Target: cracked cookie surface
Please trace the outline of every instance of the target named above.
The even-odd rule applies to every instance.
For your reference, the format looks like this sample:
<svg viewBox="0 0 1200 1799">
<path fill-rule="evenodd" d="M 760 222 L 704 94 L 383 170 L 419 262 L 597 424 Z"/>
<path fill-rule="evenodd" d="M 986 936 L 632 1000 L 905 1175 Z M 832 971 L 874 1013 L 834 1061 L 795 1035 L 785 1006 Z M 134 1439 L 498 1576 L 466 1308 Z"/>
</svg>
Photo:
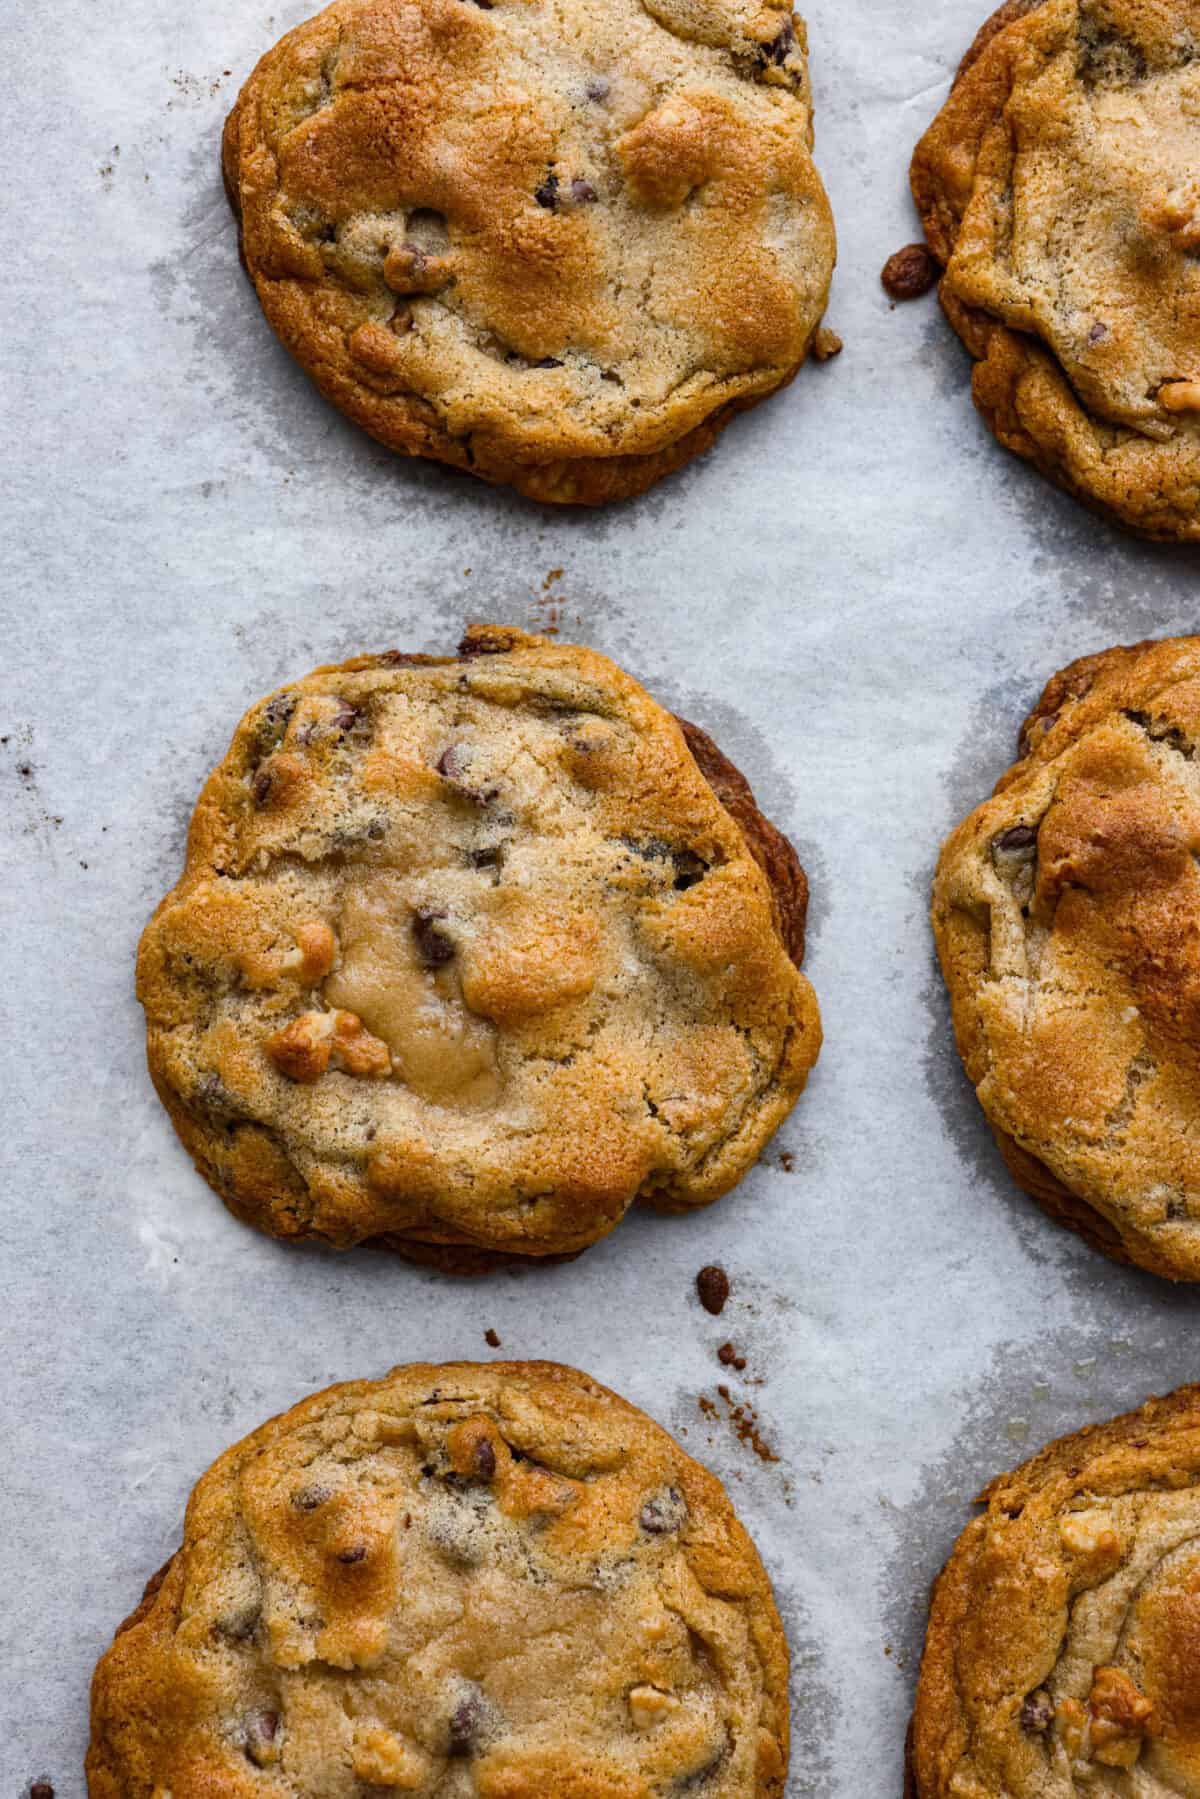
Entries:
<svg viewBox="0 0 1200 1799">
<path fill-rule="evenodd" d="M 818 1054 L 821 1024 L 811 987 L 799 970 L 807 887 L 793 849 L 759 812 L 744 779 L 697 727 L 677 722 L 613 664 L 593 652 L 498 627 L 473 626 L 455 658 L 383 654 L 320 670 L 253 707 L 202 794 L 191 826 L 185 874 L 145 929 L 137 977 L 154 1082 L 197 1166 L 236 1213 L 277 1236 L 314 1236 L 341 1247 L 369 1239 L 464 1272 L 498 1258 L 574 1255 L 613 1228 L 636 1197 L 675 1211 L 710 1203 L 737 1182 L 794 1103 Z"/>
<path fill-rule="evenodd" d="M 1077 1794 L 1145 1799 L 1194 1799 L 1200 1792 L 1200 1469 L 1200 1389 L 1193 1385 L 1101 1426 L 1058 1440 L 1020 1468 L 993 1481 L 980 1498 L 985 1511 L 967 1527 L 934 1588 L 909 1748 L 906 1799 L 1068 1799 Z"/>
<path fill-rule="evenodd" d="M 915 150 L 911 182 L 930 246 L 945 268 L 940 297 L 951 322 L 977 361 L 972 382 L 976 403 L 997 438 L 1078 497 L 1145 535 L 1166 540 L 1200 541 L 1200 4 L 1175 0 L 1010 0 L 983 28 L 964 62 L 946 105 Z"/>
<path fill-rule="evenodd" d="M 955 830 L 943 848 L 934 884 L 933 927 L 963 1062 L 1014 1176 L 1046 1209 L 1110 1254 L 1172 1278 L 1200 1280 L 1200 1148 L 1194 1130 L 1200 1092 L 1200 637 L 1118 647 L 1075 663 L 1054 676 L 1021 733 L 1019 760 L 1000 780 L 994 795 Z"/>
<path fill-rule="evenodd" d="M 267 52 L 246 84 L 226 125 L 223 159 L 247 268 L 270 324 L 327 397 L 388 446 L 453 464 L 544 501 L 593 504 L 638 493 L 709 446 L 731 415 L 788 382 L 807 356 L 824 310 L 835 254 L 831 213 L 811 156 L 811 103 L 803 22 L 774 0 L 339 0 Z"/>
<path fill-rule="evenodd" d="M 308 1399 L 229 1450 L 199 1481 L 187 1508 L 182 1545 L 102 1659 L 93 1682 L 90 1799 L 267 1799 L 270 1795 L 340 1799 L 391 1791 L 458 1799 L 646 1799 L 782 1799 L 788 1752 L 787 1647 L 766 1574 L 722 1487 L 649 1418 L 582 1374 L 548 1363 L 400 1367 L 381 1381 L 339 1385 Z"/>
</svg>

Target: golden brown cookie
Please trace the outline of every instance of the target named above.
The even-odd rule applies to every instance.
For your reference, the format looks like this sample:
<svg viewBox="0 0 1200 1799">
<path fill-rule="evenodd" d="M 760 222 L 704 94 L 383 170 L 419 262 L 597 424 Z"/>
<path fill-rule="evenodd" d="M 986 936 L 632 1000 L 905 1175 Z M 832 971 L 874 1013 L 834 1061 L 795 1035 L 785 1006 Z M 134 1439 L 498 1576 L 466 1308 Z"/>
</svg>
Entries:
<svg viewBox="0 0 1200 1799">
<path fill-rule="evenodd" d="M 185 873 L 145 930 L 137 970 L 154 1082 L 198 1168 L 237 1214 L 280 1237 L 318 1237 L 338 1247 L 370 1240 L 466 1273 L 510 1257 L 572 1256 L 607 1233 L 636 1198 L 676 1211 L 710 1203 L 740 1179 L 795 1101 L 820 1048 L 817 1002 L 800 970 L 807 887 L 793 849 L 758 811 L 747 783 L 700 730 L 677 721 L 601 655 L 500 627 L 473 626 L 455 658 L 386 654 L 316 671 L 251 709 L 203 792 L 192 824 Z"/>
<path fill-rule="evenodd" d="M 273 329 L 330 400 L 390 448 L 447 462 L 546 502 L 596 504 L 637 494 L 708 447 L 731 416 L 790 381 L 808 354 L 824 311 L 835 254 L 832 215 L 811 158 L 812 124 L 804 24 L 781 0 L 338 0 L 267 52 L 246 84 L 226 125 L 223 158 L 227 188 L 239 219 L 244 261 Z"/>
<path fill-rule="evenodd" d="M 1018 761 L 943 847 L 934 885 L 933 927 L 963 1062 L 1015 1179 L 1052 1214 L 1108 1253 L 1175 1279 L 1200 1280 L 1200 992 L 1200 792 L 1195 755 L 1200 739 L 1200 637 L 1119 647 L 1078 661 L 1053 677 L 1021 733 Z"/>
<path fill-rule="evenodd" d="M 338 1385 L 299 1404 L 225 1453 L 197 1484 L 188 1506 L 181 1547 L 120 1631 L 95 1673 L 87 1770 L 90 1799 L 299 1799 L 353 1799 L 390 1792 L 454 1799 L 782 1799 L 788 1756 L 787 1647 L 766 1574 L 721 1485 L 646 1416 L 581 1373 L 548 1363 L 400 1367 L 381 1381 Z"/>
<path fill-rule="evenodd" d="M 993 1481 L 980 1497 L 985 1510 L 967 1527 L 935 1586 L 908 1753 L 907 1799 L 1065 1799 L 1084 1794 L 1124 1799 L 1186 1799 L 1200 1790 L 1200 1387 L 1189 1386 L 1100 1427 L 1089 1427 L 1054 1443 L 1020 1468 Z"/>
<path fill-rule="evenodd" d="M 984 26 L 964 61 L 948 101 L 916 149 L 911 182 L 930 246 L 946 269 L 940 292 L 947 316 L 977 361 L 972 384 L 976 403 L 997 438 L 1084 501 L 1150 538 L 1200 541 L 1200 4 L 1195 0 L 1010 0 Z"/>
</svg>

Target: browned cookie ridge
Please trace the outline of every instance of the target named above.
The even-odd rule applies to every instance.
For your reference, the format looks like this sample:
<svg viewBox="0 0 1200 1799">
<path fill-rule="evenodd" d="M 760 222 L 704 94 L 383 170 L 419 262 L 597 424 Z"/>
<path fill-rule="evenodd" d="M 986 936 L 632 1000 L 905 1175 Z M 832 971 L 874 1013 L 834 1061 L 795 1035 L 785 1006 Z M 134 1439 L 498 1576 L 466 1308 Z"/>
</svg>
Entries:
<svg viewBox="0 0 1200 1799">
<path fill-rule="evenodd" d="M 1107 1253 L 1176 1279 L 1200 1280 L 1200 1150 L 1193 1125 L 1200 1109 L 1200 732 L 1200 637 L 1118 647 L 1078 661 L 1054 676 L 1021 732 L 1019 760 L 944 845 L 934 883 L 932 920 L 963 1062 L 1015 1178 L 1045 1209 Z"/>
<path fill-rule="evenodd" d="M 1015 1472 L 995 1478 L 980 1497 L 983 1512 L 965 1529 L 935 1586 L 907 1756 L 906 1799 L 1072 1799 L 1082 1794 L 1143 1799 L 1185 1799 L 1200 1792 L 1200 1637 L 1200 1389 L 1192 1385 L 1102 1426 L 1087 1428 L 1053 1443 Z"/>
<path fill-rule="evenodd" d="M 301 1799 L 353 1799 L 379 1792 L 476 1799 L 666 1799 L 689 1791 L 710 1799 L 782 1799 L 788 1759 L 787 1647 L 767 1576 L 721 1485 L 647 1417 L 583 1374 L 550 1363 L 399 1367 L 382 1380 L 332 1387 L 270 1422 L 221 1457 L 192 1492 L 179 1551 L 152 1583 L 95 1671 L 87 1771 L 90 1799 Z"/>
<path fill-rule="evenodd" d="M 144 932 L 137 971 L 154 1082 L 197 1166 L 236 1213 L 277 1236 L 378 1243 L 439 1266 L 471 1273 L 511 1258 L 571 1257 L 608 1232 L 637 1198 L 672 1211 L 710 1203 L 738 1181 L 796 1100 L 819 1050 L 821 1024 L 811 986 L 800 972 L 807 888 L 795 851 L 759 812 L 746 781 L 697 726 L 682 726 L 609 661 L 591 651 L 497 627 L 473 626 L 455 658 L 386 654 L 319 670 L 252 708 L 197 804 L 184 875 Z"/>
<path fill-rule="evenodd" d="M 976 403 L 997 438 L 1082 500 L 1146 536 L 1200 542 L 1200 0 L 1010 0 L 985 24 L 964 60 L 948 101 L 915 150 L 911 184 L 931 248 L 945 268 L 940 292 L 947 316 L 977 361 L 972 382 Z"/>
<path fill-rule="evenodd" d="M 830 209 L 811 158 L 812 122 L 804 24 L 782 0 L 496 0 L 338 0 L 263 56 L 227 121 L 222 161 L 248 271 L 272 327 L 330 400 L 391 448 L 444 461 L 547 502 L 594 504 L 637 494 L 708 447 L 731 416 L 789 382 L 813 346 L 827 298 L 835 251 Z"/>
</svg>

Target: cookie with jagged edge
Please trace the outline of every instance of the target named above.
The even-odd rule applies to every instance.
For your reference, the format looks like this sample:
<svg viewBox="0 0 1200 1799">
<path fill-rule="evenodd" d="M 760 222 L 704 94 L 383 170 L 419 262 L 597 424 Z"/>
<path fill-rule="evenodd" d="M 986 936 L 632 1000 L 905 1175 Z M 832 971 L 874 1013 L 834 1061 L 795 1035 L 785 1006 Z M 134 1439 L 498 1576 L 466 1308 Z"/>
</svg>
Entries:
<svg viewBox="0 0 1200 1799">
<path fill-rule="evenodd" d="M 1190 1386 L 1106 1424 L 1063 1437 L 1012 1473 L 998 1476 L 980 1496 L 983 1512 L 968 1525 L 934 1587 L 907 1758 L 906 1799 L 1069 1799 L 1078 1794 L 1177 1799 L 1200 1792 L 1200 1636 L 1200 1387 Z"/>
<path fill-rule="evenodd" d="M 810 351 L 825 308 L 836 249 L 830 210 L 811 157 L 812 119 L 805 26 L 781 0 L 496 0 L 338 0 L 266 53 L 243 88 L 224 132 L 223 164 L 247 268 L 271 327 L 328 398 L 389 448 L 446 462 L 545 502 L 596 504 L 637 494 L 709 447 L 731 416 L 790 382 Z"/>
<path fill-rule="evenodd" d="M 940 292 L 945 312 L 976 361 L 972 383 L 976 404 L 998 439 L 1086 503 L 1142 534 L 1162 540 L 1200 541 L 1200 4 L 1193 0 L 1010 0 L 980 30 L 941 112 L 917 147 L 911 170 L 913 191 L 931 249 L 945 268 Z"/>
<path fill-rule="evenodd" d="M 962 1060 L 1014 1177 L 1048 1212 L 1108 1253 L 1174 1279 L 1200 1280 L 1200 1148 L 1193 1125 L 1200 1108 L 1200 728 L 1200 637 L 1120 647 L 1079 660 L 1053 677 L 1020 734 L 1019 758 L 987 800 L 954 831 L 943 848 L 934 883 L 932 920 Z"/>
<path fill-rule="evenodd" d="M 551 1363 L 398 1367 L 382 1380 L 338 1385 L 302 1402 L 227 1451 L 199 1481 L 188 1504 L 181 1546 L 101 1660 L 93 1682 L 88 1784 L 91 1799 L 277 1799 L 361 1799 L 384 1792 L 458 1799 L 664 1799 L 686 1791 L 700 1799 L 782 1799 L 788 1757 L 787 1646 L 766 1573 L 721 1484 L 648 1417 L 583 1374 Z"/>
<path fill-rule="evenodd" d="M 185 874 L 146 928 L 137 963 L 153 1081 L 196 1165 L 236 1214 L 280 1237 L 316 1237 L 341 1248 L 367 1240 L 458 1272 L 478 1271 L 505 1259 L 572 1256 L 609 1232 L 636 1198 L 673 1211 L 708 1204 L 737 1183 L 796 1100 L 820 1047 L 817 1001 L 801 971 L 807 884 L 793 848 L 759 812 L 746 781 L 698 727 L 678 722 L 611 662 L 591 651 L 500 627 L 474 626 L 449 658 L 389 653 L 318 670 L 252 708 L 202 794 L 191 826 Z"/>
</svg>

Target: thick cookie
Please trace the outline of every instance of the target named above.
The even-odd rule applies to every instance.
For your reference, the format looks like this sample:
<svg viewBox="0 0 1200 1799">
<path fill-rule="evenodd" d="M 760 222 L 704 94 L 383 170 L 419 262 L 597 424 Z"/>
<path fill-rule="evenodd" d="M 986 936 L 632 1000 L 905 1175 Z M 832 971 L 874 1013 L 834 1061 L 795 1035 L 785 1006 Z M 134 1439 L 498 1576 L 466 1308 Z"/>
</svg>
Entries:
<svg viewBox="0 0 1200 1799">
<path fill-rule="evenodd" d="M 303 1402 L 229 1450 L 199 1481 L 188 1506 L 181 1547 L 100 1662 L 93 1684 L 88 1779 L 90 1799 L 263 1799 L 264 1795 L 354 1799 L 383 1792 L 489 1799 L 782 1799 L 788 1757 L 787 1647 L 766 1574 L 721 1485 L 646 1416 L 582 1374 L 549 1363 L 399 1367 L 383 1380 L 336 1386 Z"/>
<path fill-rule="evenodd" d="M 1111 1255 L 1176 1279 L 1200 1280 L 1200 985 L 1200 801 L 1195 756 L 1200 739 L 1200 637 L 1120 647 L 1077 662 L 1054 676 L 1021 733 L 1019 758 L 987 801 L 954 831 L 943 848 L 933 888 L 933 926 L 963 1062 L 1016 1180 L 1052 1214 Z"/>
<path fill-rule="evenodd" d="M 472 627 L 455 659 L 389 653 L 319 670 L 251 709 L 202 794 L 191 828 L 185 874 L 144 932 L 137 969 L 153 1080 L 197 1166 L 235 1212 L 277 1236 L 321 1238 L 340 1247 L 370 1239 L 465 1273 L 510 1256 L 571 1256 L 609 1232 L 636 1197 L 676 1211 L 710 1203 L 740 1179 L 795 1101 L 820 1048 L 817 1002 L 801 972 L 806 885 L 794 851 L 758 812 L 747 784 L 700 730 L 677 722 L 613 664 L 593 652 L 495 627 Z"/>
<path fill-rule="evenodd" d="M 907 1799 L 1063 1799 L 1079 1794 L 1177 1799 L 1200 1792 L 1200 1636 L 1200 1389 L 1193 1385 L 1103 1426 L 1084 1429 L 1049 1446 L 1021 1468 L 992 1482 L 980 1498 L 985 1511 L 967 1527 L 935 1586 L 908 1753 Z"/>
<path fill-rule="evenodd" d="M 240 223 L 243 259 L 273 329 L 329 399 L 390 448 L 441 460 L 544 501 L 593 504 L 637 494 L 708 447 L 731 416 L 788 383 L 807 356 L 824 310 L 836 251 L 831 213 L 811 158 L 812 126 L 804 25 L 783 0 L 340 0 L 281 40 L 256 66 L 225 126 L 225 181 Z"/>
<path fill-rule="evenodd" d="M 1081 499 L 1147 537 L 1200 541 L 1200 4 L 1195 0 L 1009 0 L 980 31 L 941 113 L 918 145 L 912 165 L 912 187 L 931 249 L 946 267 L 940 294 L 949 319 L 977 361 L 973 380 L 975 402 L 998 439 Z"/>
</svg>

